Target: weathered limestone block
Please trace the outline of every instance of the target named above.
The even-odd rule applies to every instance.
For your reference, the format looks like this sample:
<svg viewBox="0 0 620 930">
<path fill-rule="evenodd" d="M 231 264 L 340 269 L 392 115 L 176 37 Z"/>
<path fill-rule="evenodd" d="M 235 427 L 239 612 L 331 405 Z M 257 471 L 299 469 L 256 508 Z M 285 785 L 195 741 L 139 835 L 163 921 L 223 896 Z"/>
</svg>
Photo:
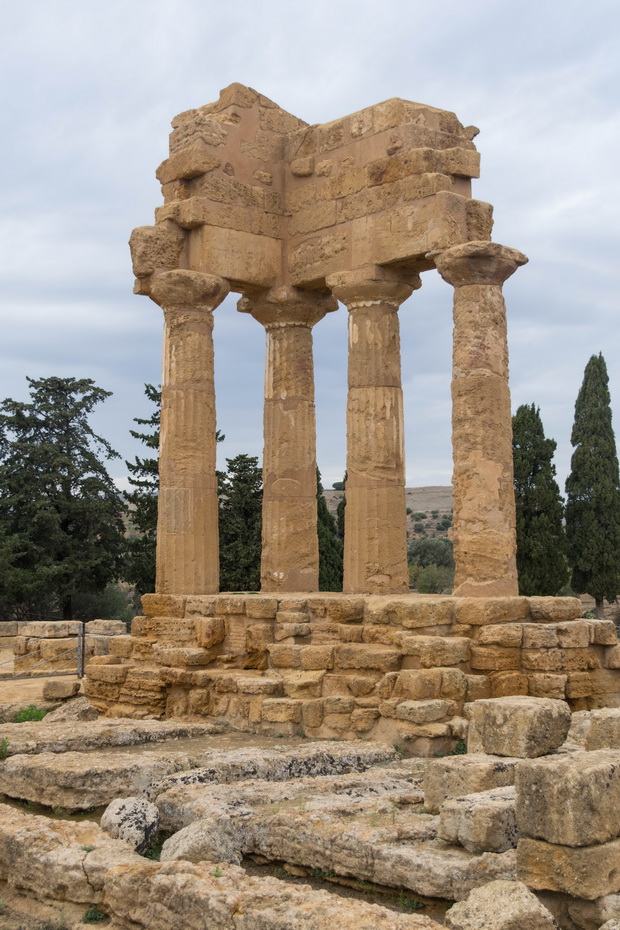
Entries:
<svg viewBox="0 0 620 930">
<path fill-rule="evenodd" d="M 403 654 L 418 657 L 422 667 L 433 668 L 440 666 L 451 666 L 469 661 L 471 648 L 471 644 L 469 639 L 462 637 L 404 636 L 401 640 L 401 646 Z"/>
<path fill-rule="evenodd" d="M 615 645 L 618 641 L 618 633 L 615 624 L 610 620 L 603 620 L 594 619 L 585 621 L 589 625 L 590 631 L 590 641 L 593 644 L 608 645 Z"/>
<path fill-rule="evenodd" d="M 569 737 L 573 740 L 583 745 L 584 749 L 589 751 L 608 748 L 613 749 L 620 749 L 620 708 L 602 708 L 595 710 L 574 714 Z"/>
<path fill-rule="evenodd" d="M 263 721 L 271 723 L 300 723 L 302 715 L 302 701 L 299 700 L 271 698 L 265 700 L 262 706 L 262 717 Z"/>
<path fill-rule="evenodd" d="M 523 632 L 524 626 L 519 623 L 514 623 L 510 624 L 502 624 L 483 626 L 480 631 L 477 641 L 478 645 L 494 645 L 502 647 L 515 648 L 520 648 L 523 643 Z"/>
<path fill-rule="evenodd" d="M 156 643 L 153 647 L 153 652 L 156 662 L 162 666 L 183 667 L 188 667 L 199 666 L 208 664 L 215 658 L 215 654 L 203 648 L 188 648 L 178 647 L 165 643 Z"/>
<path fill-rule="evenodd" d="M 508 786 L 489 790 L 456 798 L 447 798 L 441 805 L 438 836 L 450 843 L 461 845 L 472 853 L 487 851 L 500 853 L 516 846 L 518 837 L 515 812 L 515 786 Z"/>
<path fill-rule="evenodd" d="M 423 779 L 424 801 L 427 808 L 438 813 L 445 798 L 456 798 L 496 788 L 501 788 L 514 784 L 516 766 L 520 760 L 515 758 L 502 758 L 481 754 L 468 754 L 464 756 L 450 757 L 430 761 Z"/>
<path fill-rule="evenodd" d="M 482 598 L 474 597 L 460 597 L 455 600 L 455 619 L 457 623 L 466 625 L 481 626 L 492 624 L 522 622 L 528 619 L 530 614 L 529 598 L 515 596 L 497 597 L 491 596 Z"/>
<path fill-rule="evenodd" d="M 472 669 L 489 670 L 499 670 L 520 669 L 522 662 L 522 650 L 517 648 L 502 648 L 495 646 L 473 646 L 471 650 L 471 658 L 470 662 Z"/>
<path fill-rule="evenodd" d="M 193 624 L 193 632 L 195 631 L 197 646 L 208 649 L 220 643 L 224 640 L 226 633 L 224 621 L 221 617 L 198 617 Z"/>
<path fill-rule="evenodd" d="M 583 610 L 580 599 L 572 597 L 534 597 L 528 597 L 531 617 L 534 621 L 548 623 L 576 620 L 581 617 Z"/>
<path fill-rule="evenodd" d="M 565 702 L 545 698 L 523 697 L 505 697 L 478 701 L 466 707 L 465 711 L 470 721 L 468 748 L 470 752 L 485 752 L 497 755 L 525 758 L 533 758 L 544 755 L 558 748 L 566 740 L 571 720 L 570 710 Z"/>
<path fill-rule="evenodd" d="M 157 832 L 159 824 L 159 813 L 155 805 L 142 798 L 130 797 L 128 798 L 118 798 L 111 802 L 103 813 L 100 823 L 101 829 L 113 838 L 122 840 L 138 853 L 144 852 Z"/>
<path fill-rule="evenodd" d="M 513 670 L 506 670 L 502 671 L 489 671 L 490 695 L 491 698 L 499 698 L 518 695 L 527 695 L 529 690 L 527 676 L 521 672 Z"/>
<path fill-rule="evenodd" d="M 556 891 L 591 900 L 620 891 L 620 840 L 587 847 L 574 847 L 548 843 L 544 841 L 521 837 L 517 843 L 517 878 L 532 889 Z"/>
<path fill-rule="evenodd" d="M 524 762 L 516 770 L 517 808 L 517 821 L 521 835 L 565 846 L 590 846 L 607 842 L 620 836 L 620 750 L 603 750 L 580 752 Z"/>
<path fill-rule="evenodd" d="M 13 887 L 33 893 L 36 897 L 90 904 L 101 902 L 104 883 L 108 872 L 113 867 L 139 863 L 144 861 L 123 842 L 110 838 L 96 823 L 55 820 L 18 811 L 7 805 L 0 805 L 0 816 L 2 827 L 0 834 L 0 877 Z"/>
<path fill-rule="evenodd" d="M 397 719 L 411 722 L 417 724 L 423 724 L 430 723 L 442 720 L 448 716 L 453 716 L 450 712 L 454 710 L 454 703 L 443 700 L 431 700 L 427 701 L 403 701 L 396 706 L 395 710 Z"/>
<path fill-rule="evenodd" d="M 229 928 L 235 925 L 236 930 L 253 930 L 257 928 L 291 930 L 303 926 L 305 930 L 321 930 L 336 926 L 342 930 L 436 930 L 439 925 L 427 917 L 412 915 L 399 915 L 388 909 L 361 901 L 348 900 L 346 908 L 329 893 L 291 885 L 272 877 L 250 877 L 240 866 L 224 863 L 215 868 L 213 863 L 190 863 L 182 861 L 150 863 L 116 869 L 107 879 L 104 904 L 123 924 L 141 930 L 168 930 L 173 926 L 202 926 L 207 913 L 213 928 Z"/>
<path fill-rule="evenodd" d="M 566 691 L 566 686 L 568 679 L 567 675 L 548 673 L 535 673 L 528 675 L 528 691 L 530 696 L 535 697 L 548 698 L 560 700 L 564 698 Z"/>
<path fill-rule="evenodd" d="M 362 644 L 349 644 L 336 647 L 336 667 L 342 669 L 377 669 L 381 671 L 392 671 L 399 668 L 401 660 L 400 652 L 390 648 L 379 645 Z"/>
<path fill-rule="evenodd" d="M 146 617 L 168 617 L 183 618 L 185 615 L 186 603 L 189 605 L 191 599 L 181 595 L 175 595 L 160 593 L 155 594 L 144 594 L 141 599 L 142 607 Z M 143 618 L 135 618 L 142 620 Z"/>
<path fill-rule="evenodd" d="M 45 721 L 47 725 L 54 723 L 71 721 L 75 722 L 80 721 L 92 721 L 98 719 L 99 715 L 95 707 L 90 703 L 86 697 L 80 696 L 67 701 L 60 706 L 46 715 Z"/>
<path fill-rule="evenodd" d="M 240 864 L 242 859 L 241 840 L 238 830 L 225 809 L 215 817 L 195 821 L 174 834 L 162 845 L 161 862 L 168 862 L 178 860 L 198 863 L 206 860 L 217 863 L 224 862 Z"/>
<path fill-rule="evenodd" d="M 114 664 L 99 665 L 89 664 L 87 674 L 89 682 L 106 682 L 120 685 L 125 682 L 130 668 L 129 666 Z"/>
<path fill-rule="evenodd" d="M 42 692 L 44 700 L 53 700 L 70 698 L 78 694 L 81 686 L 79 681 L 69 681 L 58 679 L 49 679 L 44 683 Z"/>
<path fill-rule="evenodd" d="M 558 925 L 551 914 L 538 900 L 523 883 L 499 880 L 491 882 L 473 890 L 466 900 L 457 903 L 446 913 L 446 926 L 454 930 L 559 930 Z"/>
<path fill-rule="evenodd" d="M 298 699 L 316 698 L 321 697 L 323 680 L 325 676 L 325 671 L 319 670 L 313 671 L 291 671 L 282 673 L 282 685 L 285 693 L 288 697 Z"/>
</svg>

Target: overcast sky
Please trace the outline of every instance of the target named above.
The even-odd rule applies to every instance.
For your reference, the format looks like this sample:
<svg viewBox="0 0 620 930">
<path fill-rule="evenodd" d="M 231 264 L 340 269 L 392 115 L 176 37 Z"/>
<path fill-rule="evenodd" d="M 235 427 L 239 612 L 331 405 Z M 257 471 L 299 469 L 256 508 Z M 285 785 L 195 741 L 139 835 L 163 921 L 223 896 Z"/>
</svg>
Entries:
<svg viewBox="0 0 620 930">
<path fill-rule="evenodd" d="M 620 5 L 617 0 L 424 0 L 311 0 L 109 0 L 97 4 L 80 0 L 0 0 L 2 39 L 0 86 L 3 164 L 0 227 L 0 311 L 2 315 L 0 397 L 27 398 L 26 376 L 88 377 L 114 393 L 96 417 L 96 427 L 126 459 L 144 451 L 129 435 L 133 417 L 150 415 L 143 384 L 160 382 L 162 313 L 148 298 L 135 296 L 127 239 L 133 227 L 151 223 L 162 196 L 154 172 L 167 153 L 169 122 L 176 113 L 216 100 L 220 89 L 235 81 L 250 85 L 308 123 L 326 122 L 394 96 L 454 111 L 463 124 L 480 127 L 481 179 L 474 182 L 474 196 L 495 205 L 494 240 L 525 252 L 531 261 L 506 283 L 513 405 L 538 403 L 546 432 L 558 442 L 556 461 L 561 486 L 569 469 L 574 403 L 589 356 L 602 350 L 607 361 L 616 427 L 620 424 L 620 299 Z M 423 276 L 423 287 L 400 309 L 409 487 L 451 482 L 450 418 L 451 288 L 430 271 Z M 237 313 L 233 294 L 216 312 L 216 380 L 222 460 L 242 452 L 262 455 L 262 382 L 264 331 L 250 318 Z M 319 462 L 326 487 L 342 477 L 345 463 L 346 312 L 343 307 L 314 328 Z M 123 487 L 126 467 L 122 460 L 110 463 L 110 471 Z"/>
</svg>

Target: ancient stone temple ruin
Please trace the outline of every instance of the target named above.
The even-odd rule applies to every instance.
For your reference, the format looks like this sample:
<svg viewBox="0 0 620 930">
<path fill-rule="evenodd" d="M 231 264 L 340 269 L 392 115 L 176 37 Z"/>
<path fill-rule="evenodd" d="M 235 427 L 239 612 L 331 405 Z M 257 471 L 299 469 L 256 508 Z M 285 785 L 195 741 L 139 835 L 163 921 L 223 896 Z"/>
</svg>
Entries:
<svg viewBox="0 0 620 930">
<path fill-rule="evenodd" d="M 89 668 L 89 698 L 110 715 L 208 715 L 263 732 L 399 740 L 418 753 L 449 750 L 464 734 L 463 704 L 482 697 L 522 694 L 568 699 L 574 709 L 620 704 L 620 652 L 613 623 L 583 620 L 578 599 L 518 597 L 506 316 L 501 285 L 527 259 L 519 251 L 491 242 L 492 206 L 471 198 L 471 180 L 480 173 L 474 126 L 464 128 L 453 113 L 396 98 L 330 123 L 309 126 L 253 90 L 235 83 L 222 92 L 218 101 L 174 118 L 169 157 L 157 170 L 164 197 L 154 225 L 135 229 L 131 241 L 137 293 L 147 295 L 163 309 L 165 322 L 156 593 L 143 598 L 145 616 L 135 619 L 131 637 L 118 637 L 111 661 Z M 403 412 L 398 310 L 421 284 L 420 274 L 435 268 L 455 292 L 452 405 L 455 590 L 450 598 L 408 594 Z M 260 594 L 219 594 L 213 326 L 217 308 L 232 289 L 241 295 L 237 308 L 263 325 L 266 335 L 263 478 L 263 535 Z M 312 330 L 340 301 L 348 311 L 347 482 L 344 594 L 319 594 Z"/>
</svg>

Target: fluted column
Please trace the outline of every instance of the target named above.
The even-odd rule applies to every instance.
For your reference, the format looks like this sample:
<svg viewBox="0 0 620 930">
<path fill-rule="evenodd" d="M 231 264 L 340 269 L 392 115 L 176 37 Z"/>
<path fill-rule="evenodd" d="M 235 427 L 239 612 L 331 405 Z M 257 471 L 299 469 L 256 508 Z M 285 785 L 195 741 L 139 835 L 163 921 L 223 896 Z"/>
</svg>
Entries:
<svg viewBox="0 0 620 930">
<path fill-rule="evenodd" d="M 481 240 L 454 247 L 434 256 L 437 269 L 443 278 L 454 287 L 453 375 L 452 382 L 453 502 L 454 511 L 453 532 L 455 564 L 455 595 L 518 595 L 511 409 L 508 376 L 508 352 L 505 302 L 502 295 L 502 284 L 528 258 L 516 250 Z"/>
<path fill-rule="evenodd" d="M 401 593 L 408 590 L 407 562 L 404 433 L 398 307 L 420 284 L 419 277 L 410 275 L 407 284 L 380 268 L 365 273 L 349 272 L 330 276 L 327 280 L 332 292 L 349 309 L 348 348 L 347 460 L 343 591 L 347 593 Z"/>
<path fill-rule="evenodd" d="M 219 587 L 218 508 L 216 470 L 216 417 L 214 384 L 213 311 L 229 293 L 229 283 L 220 277 L 178 269 L 157 275 L 150 288 L 150 296 L 165 312 L 159 467 L 160 485 L 158 507 L 156 572 L 156 589 L 158 593 L 191 595 L 217 592 Z"/>
<path fill-rule="evenodd" d="M 337 309 L 337 303 L 329 296 L 304 292 L 292 287 L 282 287 L 239 301 L 238 309 L 251 315 L 265 327 L 266 335 L 261 583 L 261 591 L 318 591 L 319 554 L 318 550 L 316 485 L 316 438 L 312 328 L 328 311 Z"/>
</svg>

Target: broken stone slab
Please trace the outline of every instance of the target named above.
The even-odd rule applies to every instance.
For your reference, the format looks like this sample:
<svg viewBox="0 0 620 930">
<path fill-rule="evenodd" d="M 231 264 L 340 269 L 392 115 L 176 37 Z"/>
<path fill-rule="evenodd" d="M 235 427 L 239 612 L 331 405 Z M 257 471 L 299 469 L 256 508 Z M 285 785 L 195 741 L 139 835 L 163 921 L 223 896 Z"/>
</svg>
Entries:
<svg viewBox="0 0 620 930">
<path fill-rule="evenodd" d="M 177 832 L 163 843 L 160 859 L 161 862 L 180 860 L 197 863 L 206 860 L 214 862 L 241 863 L 243 847 L 241 831 L 228 815 L 225 809 L 220 809 L 217 815 L 208 819 L 195 821 Z"/>
<path fill-rule="evenodd" d="M 205 763 L 189 771 L 168 776 L 152 786 L 148 792 L 149 799 L 155 801 L 160 794 L 178 786 L 184 787 L 195 784 L 222 783 L 258 778 L 270 781 L 284 781 L 303 777 L 363 771 L 372 767 L 394 761 L 399 756 L 392 747 L 377 743 L 344 742 L 340 743 L 311 742 L 303 744 L 298 743 L 292 748 L 283 747 L 240 749 L 205 755 Z"/>
<path fill-rule="evenodd" d="M 491 882 L 473 890 L 466 900 L 457 903 L 447 911 L 445 923 L 452 930 L 559 930 L 559 926 L 551 914 L 538 900 L 523 883 L 499 880 Z"/>
<path fill-rule="evenodd" d="M 112 839 L 94 823 L 56 820 L 19 811 L 7 805 L 0 805 L 0 879 L 8 882 L 11 886 L 31 892 L 39 897 L 90 904 L 101 902 L 104 880 L 109 869 L 116 866 L 141 863 L 140 857 L 119 840 Z"/>
<path fill-rule="evenodd" d="M 415 760 L 407 760 L 409 764 L 398 763 L 353 773 L 307 777 L 272 783 L 261 779 L 238 781 L 232 784 L 180 784 L 158 795 L 156 802 L 160 812 L 161 829 L 172 831 L 179 830 L 197 820 L 215 820 L 223 815 L 235 819 L 248 817 L 249 813 L 267 806 L 295 802 L 304 809 L 311 807 L 331 811 L 344 809 L 356 813 L 362 811 L 379 816 L 387 813 L 393 818 L 397 805 L 419 805 L 422 801 L 420 764 Z M 420 834 L 427 838 L 434 838 L 436 818 L 429 815 L 420 815 Z"/>
<path fill-rule="evenodd" d="M 140 721 L 124 718 L 99 718 L 95 721 L 75 723 L 50 721 L 46 718 L 38 723 L 29 723 L 26 728 L 21 724 L 3 724 L 0 728 L 0 739 L 8 740 L 8 755 L 49 752 L 53 753 L 80 752 L 102 749 L 113 746 L 128 746 L 191 737 L 200 737 L 221 733 L 225 728 L 220 725 L 211 723 L 202 724 L 179 721 Z"/>
<path fill-rule="evenodd" d="M 158 831 L 159 823 L 159 813 L 157 807 L 142 798 L 129 797 L 124 799 L 118 798 L 111 802 L 103 813 L 100 823 L 100 828 L 113 838 L 121 840 L 137 852 L 142 853 L 147 849 L 151 841 Z"/>
<path fill-rule="evenodd" d="M 249 852 L 311 868 L 319 868 L 343 876 L 350 876 L 390 887 L 401 887 L 420 895 L 455 900 L 463 899 L 475 887 L 491 879 L 515 879 L 516 858 L 514 849 L 501 854 L 487 853 L 473 855 L 462 848 L 451 846 L 440 840 L 420 838 L 430 825 L 422 821 L 419 815 L 403 810 L 397 811 L 393 820 L 379 817 L 376 826 L 373 814 L 368 812 L 362 818 L 350 818 L 345 807 L 338 812 L 330 812 L 309 805 L 303 810 L 291 808 L 274 813 L 266 811 L 248 832 Z"/>
<path fill-rule="evenodd" d="M 176 861 L 123 866 L 109 873 L 106 881 L 104 907 L 124 928 L 130 926 L 135 930 L 168 930 L 172 927 L 204 927 L 206 914 L 213 930 L 286 930 L 325 930 L 336 927 L 340 930 L 439 930 L 439 925 L 429 917 L 399 914 L 378 905 L 347 899 L 345 907 L 341 898 L 327 892 L 290 884 L 271 877 L 251 877 L 237 865 Z"/>
<path fill-rule="evenodd" d="M 548 754 L 558 748 L 566 741 L 571 721 L 571 711 L 564 701 L 547 698 L 518 696 L 483 699 L 465 706 L 464 712 L 471 722 L 468 733 L 468 752 L 481 752 L 510 757 L 533 758 Z"/>
<path fill-rule="evenodd" d="M 46 724 L 71 721 L 90 721 L 99 719 L 99 714 L 96 709 L 85 696 L 80 697 L 76 697 L 64 702 L 61 706 L 47 714 L 45 718 Z"/>
<path fill-rule="evenodd" d="M 495 756 L 478 753 L 433 760 L 429 761 L 423 780 L 424 802 L 427 808 L 434 812 L 438 812 L 446 798 L 456 798 L 514 784 L 515 767 L 522 760 L 515 758 L 499 758 Z"/>
<path fill-rule="evenodd" d="M 540 840 L 520 837 L 517 848 L 517 877 L 533 890 L 546 890 L 559 892 L 590 900 L 620 892 L 620 840 L 588 847 L 573 847 L 553 844 Z"/>
<path fill-rule="evenodd" d="M 515 788 L 511 785 L 461 797 L 446 799 L 441 806 L 438 836 L 447 842 L 461 846 L 473 853 L 487 851 L 500 853 L 517 846 L 518 835 L 515 812 Z"/>
<path fill-rule="evenodd" d="M 585 847 L 608 842 L 620 836 L 620 750 L 603 749 L 590 752 L 575 752 L 521 762 L 516 769 L 516 812 L 517 824 L 521 835 L 564 846 Z"/>
</svg>

